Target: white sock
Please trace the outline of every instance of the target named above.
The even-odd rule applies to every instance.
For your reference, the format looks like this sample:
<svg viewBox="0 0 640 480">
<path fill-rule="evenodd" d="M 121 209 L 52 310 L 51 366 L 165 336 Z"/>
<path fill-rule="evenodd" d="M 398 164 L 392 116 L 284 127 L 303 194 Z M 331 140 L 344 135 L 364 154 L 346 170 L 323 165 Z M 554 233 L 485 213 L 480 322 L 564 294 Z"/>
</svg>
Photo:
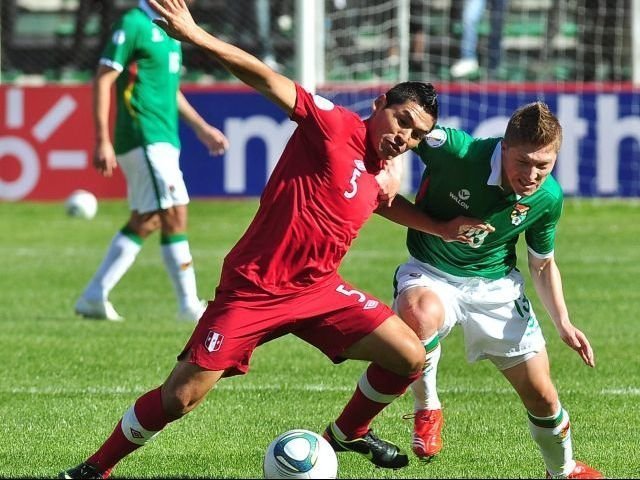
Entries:
<svg viewBox="0 0 640 480">
<path fill-rule="evenodd" d="M 186 235 L 171 235 L 173 236 L 163 237 L 161 248 L 165 265 L 174 286 L 178 301 L 180 310 L 192 307 L 200 302 L 197 293 L 197 288 L 194 267 L 189 245 Z"/>
<path fill-rule="evenodd" d="M 568 413 L 559 404 L 559 410 L 557 414 L 549 417 L 537 417 L 528 412 L 529 426 L 532 436 L 541 451 L 546 468 L 551 477 L 562 476 L 564 477 L 573 471 L 576 464 L 573 458 L 572 442 L 571 437 L 570 422 Z"/>
<path fill-rule="evenodd" d="M 83 293 L 84 299 L 95 301 L 106 301 L 110 292 L 128 270 L 134 262 L 137 255 L 142 247 L 142 239 L 138 236 L 134 234 L 123 234 L 120 230 L 113 238 L 105 256 L 100 266 Z"/>
<path fill-rule="evenodd" d="M 438 364 L 441 354 L 441 347 L 437 331 L 435 334 L 422 342 L 425 347 L 425 367 L 421 375 L 411 386 L 414 396 L 414 411 L 425 409 L 434 410 L 441 409 L 441 404 L 438 395 L 436 381 Z"/>
</svg>

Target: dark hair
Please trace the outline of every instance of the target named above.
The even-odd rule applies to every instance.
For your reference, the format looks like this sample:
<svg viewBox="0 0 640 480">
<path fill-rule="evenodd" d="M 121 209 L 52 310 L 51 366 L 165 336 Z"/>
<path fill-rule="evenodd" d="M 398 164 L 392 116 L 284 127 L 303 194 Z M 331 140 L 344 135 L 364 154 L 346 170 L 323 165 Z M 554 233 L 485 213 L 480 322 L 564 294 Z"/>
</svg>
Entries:
<svg viewBox="0 0 640 480">
<path fill-rule="evenodd" d="M 431 115 L 437 120 L 438 114 L 438 107 L 437 94 L 434 86 L 430 83 L 412 81 L 408 81 L 397 84 L 386 92 L 386 105 L 389 106 L 398 104 L 402 104 L 408 101 L 413 101 L 424 108 L 425 111 Z"/>
<path fill-rule="evenodd" d="M 562 140 L 562 128 L 558 120 L 545 102 L 538 101 L 527 104 L 517 109 L 512 115 L 508 123 L 504 137 L 505 143 L 510 146 L 531 145 L 541 147 L 552 144 L 555 146 L 556 152 L 559 151 Z"/>
</svg>

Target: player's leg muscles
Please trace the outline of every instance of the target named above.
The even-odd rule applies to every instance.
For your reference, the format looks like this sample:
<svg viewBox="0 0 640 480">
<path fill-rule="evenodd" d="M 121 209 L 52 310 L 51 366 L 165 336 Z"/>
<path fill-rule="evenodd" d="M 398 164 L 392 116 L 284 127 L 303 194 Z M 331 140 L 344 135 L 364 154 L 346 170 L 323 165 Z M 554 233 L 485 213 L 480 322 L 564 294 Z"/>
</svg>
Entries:
<svg viewBox="0 0 640 480">
<path fill-rule="evenodd" d="M 544 417 L 552 415 L 557 412 L 558 402 L 558 395 L 550 377 L 550 373 L 548 357 L 545 348 L 531 358 L 512 367 L 502 370 L 503 374 L 512 385 L 520 397 L 524 405 L 530 413 L 536 416 Z"/>
<path fill-rule="evenodd" d="M 154 232 L 160 228 L 161 224 L 159 213 L 154 211 L 155 212 L 140 213 L 136 211 L 132 211 L 126 227 L 128 229 L 143 239 L 145 239 Z"/>
<path fill-rule="evenodd" d="M 165 414 L 170 418 L 175 419 L 179 418 L 192 410 L 203 401 L 209 391 L 213 388 L 224 372 L 225 371 L 212 371 L 204 369 L 198 365 L 183 361 L 179 361 L 161 388 L 162 396 L 162 403 Z"/>
<path fill-rule="evenodd" d="M 160 211 L 161 229 L 163 235 L 172 235 L 187 232 L 188 214 L 188 209 L 187 205 L 176 205 L 174 206 Z"/>
<path fill-rule="evenodd" d="M 424 362 L 424 349 L 414 332 L 396 315 L 392 315 L 369 334 L 348 348 L 343 354 L 345 358 L 371 361 L 385 369 L 402 376 L 409 376 L 414 375 L 422 369 Z"/>
</svg>

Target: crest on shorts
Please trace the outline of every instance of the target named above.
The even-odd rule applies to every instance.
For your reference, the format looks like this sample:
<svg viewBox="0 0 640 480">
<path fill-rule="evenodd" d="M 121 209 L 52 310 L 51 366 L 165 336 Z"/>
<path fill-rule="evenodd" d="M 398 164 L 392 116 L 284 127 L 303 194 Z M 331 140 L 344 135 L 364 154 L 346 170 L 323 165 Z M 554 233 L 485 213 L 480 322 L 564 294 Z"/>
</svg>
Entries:
<svg viewBox="0 0 640 480">
<path fill-rule="evenodd" d="M 511 223 L 515 226 L 520 225 L 525 219 L 530 209 L 530 206 L 525 205 L 517 203 L 512 211 L 510 215 L 511 219 Z"/>
<path fill-rule="evenodd" d="M 219 350 L 224 339 L 224 335 L 221 334 L 212 330 L 210 330 L 204 343 L 205 348 L 210 352 L 218 351 Z"/>
</svg>

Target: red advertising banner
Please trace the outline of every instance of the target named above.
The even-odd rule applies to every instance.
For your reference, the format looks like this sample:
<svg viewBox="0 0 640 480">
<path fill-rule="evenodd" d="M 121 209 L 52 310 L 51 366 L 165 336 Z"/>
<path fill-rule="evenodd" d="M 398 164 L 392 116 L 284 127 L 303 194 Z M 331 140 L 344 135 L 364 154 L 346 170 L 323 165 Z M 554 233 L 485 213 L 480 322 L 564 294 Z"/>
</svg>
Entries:
<svg viewBox="0 0 640 480">
<path fill-rule="evenodd" d="M 119 170 L 112 178 L 104 178 L 96 172 L 92 165 L 94 138 L 91 103 L 92 99 L 91 86 L 41 86 L 33 87 L 0 85 L 0 201 L 37 200 L 58 200 L 66 197 L 75 189 L 85 189 L 91 191 L 99 198 L 126 198 L 126 187 L 123 175 Z"/>
</svg>

